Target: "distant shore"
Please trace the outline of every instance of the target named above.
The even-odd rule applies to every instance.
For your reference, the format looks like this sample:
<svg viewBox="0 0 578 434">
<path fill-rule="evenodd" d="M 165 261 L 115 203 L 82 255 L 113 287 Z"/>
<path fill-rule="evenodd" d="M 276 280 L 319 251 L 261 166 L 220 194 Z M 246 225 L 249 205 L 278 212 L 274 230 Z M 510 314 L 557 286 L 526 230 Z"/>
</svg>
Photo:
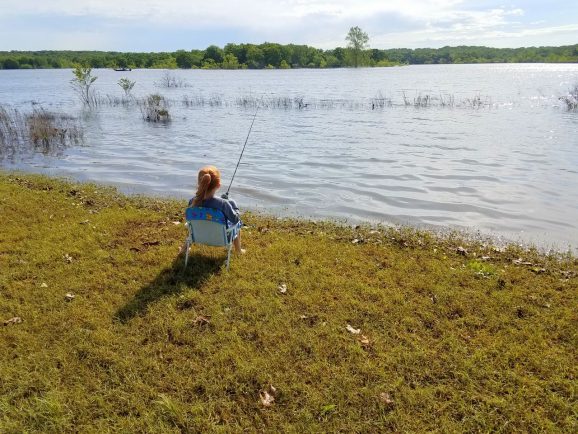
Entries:
<svg viewBox="0 0 578 434">
<path fill-rule="evenodd" d="M 168 69 L 174 68 L 189 69 L 197 68 L 208 69 L 279 69 L 302 68 L 333 68 L 357 66 L 382 67 L 401 65 L 440 64 L 515 63 L 578 63 L 578 44 L 554 47 L 495 48 L 479 46 L 459 46 L 453 47 L 408 49 L 404 48 L 388 49 L 366 49 L 356 55 L 354 64 L 350 49 L 341 47 L 325 50 L 304 45 L 267 43 L 259 44 L 231 44 L 222 47 L 212 45 L 203 50 L 178 50 L 174 52 L 153 52 L 147 53 L 91 51 L 56 51 L 52 50 L 30 51 L 0 51 L 0 69 L 24 69 L 71 68 L 79 64 L 96 68 L 145 68 Z"/>
</svg>

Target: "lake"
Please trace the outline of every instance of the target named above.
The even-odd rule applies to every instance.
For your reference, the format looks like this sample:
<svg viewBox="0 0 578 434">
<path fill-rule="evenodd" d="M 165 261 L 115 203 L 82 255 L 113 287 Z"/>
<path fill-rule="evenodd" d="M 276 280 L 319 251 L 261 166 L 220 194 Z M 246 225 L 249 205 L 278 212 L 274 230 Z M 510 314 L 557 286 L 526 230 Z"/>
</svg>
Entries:
<svg viewBox="0 0 578 434">
<path fill-rule="evenodd" d="M 167 70 L 135 70 L 128 72 L 93 70 L 98 78 L 93 86 L 100 96 L 123 96 L 117 82 L 122 76 L 137 81 L 132 93 L 137 97 L 159 92 L 168 100 L 171 120 L 167 125 L 145 122 L 138 107 L 104 104 L 92 110 L 83 109 L 70 84 L 71 70 L 0 70 L 0 103 L 27 112 L 38 106 L 79 117 L 84 130 L 84 143 L 55 154 L 2 155 L 0 167 L 75 178 L 114 185 L 126 192 L 188 198 L 194 194 L 197 169 L 209 163 L 221 168 L 224 185 L 228 185 L 255 111 L 254 102 L 264 105 L 259 111 L 230 195 L 245 209 L 256 209 L 279 215 L 330 218 L 351 223 L 376 222 L 464 229 L 508 240 L 534 243 L 547 248 L 565 249 L 578 247 L 578 112 L 569 110 L 557 99 L 578 83 L 578 64 L 503 64 L 495 65 L 439 65 L 327 70 L 178 70 L 169 72 L 183 86 L 167 88 L 162 85 Z"/>
</svg>

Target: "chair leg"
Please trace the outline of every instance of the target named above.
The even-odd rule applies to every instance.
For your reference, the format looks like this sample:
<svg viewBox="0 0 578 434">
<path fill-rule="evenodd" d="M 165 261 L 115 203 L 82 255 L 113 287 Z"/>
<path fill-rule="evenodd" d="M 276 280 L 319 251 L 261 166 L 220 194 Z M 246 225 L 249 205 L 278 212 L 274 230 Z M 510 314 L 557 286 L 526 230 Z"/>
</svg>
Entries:
<svg viewBox="0 0 578 434">
<path fill-rule="evenodd" d="M 186 242 L 185 263 L 185 268 L 187 267 L 188 259 L 189 255 L 190 243 L 188 239 Z"/>
<path fill-rule="evenodd" d="M 227 272 L 229 269 L 230 259 L 232 247 L 232 244 L 230 244 L 228 248 L 228 252 L 226 266 Z"/>
</svg>

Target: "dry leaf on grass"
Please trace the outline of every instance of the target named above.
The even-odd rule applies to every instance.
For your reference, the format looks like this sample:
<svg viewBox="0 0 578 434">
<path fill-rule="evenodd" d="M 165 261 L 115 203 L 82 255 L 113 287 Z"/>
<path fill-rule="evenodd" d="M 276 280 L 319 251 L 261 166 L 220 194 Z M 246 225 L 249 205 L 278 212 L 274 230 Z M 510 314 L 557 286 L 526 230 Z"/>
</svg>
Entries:
<svg viewBox="0 0 578 434">
<path fill-rule="evenodd" d="M 22 317 L 14 317 L 5 321 L 4 322 L 4 326 L 10 325 L 19 324 L 23 322 L 21 318 Z"/>
<path fill-rule="evenodd" d="M 200 315 L 193 320 L 193 325 L 198 326 L 203 326 L 208 325 L 210 321 L 209 320 L 207 317 Z"/>
<path fill-rule="evenodd" d="M 146 241 L 141 244 L 144 246 L 155 246 L 160 245 L 160 241 L 156 240 L 152 241 Z"/>
<path fill-rule="evenodd" d="M 356 329 L 349 324 L 348 323 L 346 327 L 347 331 L 348 331 L 353 334 L 360 334 L 361 330 L 362 329 Z"/>
<path fill-rule="evenodd" d="M 383 392 L 381 394 L 380 392 L 379 399 L 384 403 L 390 405 L 394 404 L 394 402 L 391 398 L 389 394 L 390 393 Z"/>
<path fill-rule="evenodd" d="M 40 287 L 43 288 L 47 288 L 48 286 L 47 284 L 43 282 L 44 283 L 41 283 Z"/>
<path fill-rule="evenodd" d="M 64 298 L 65 298 L 65 301 L 69 302 L 73 300 L 74 300 L 75 296 L 75 295 L 71 293 L 67 293 Z"/>
<path fill-rule="evenodd" d="M 360 335 L 359 340 L 359 341 L 363 347 L 367 347 L 366 348 L 371 346 L 371 342 L 369 338 L 368 337 L 364 335 Z"/>
<path fill-rule="evenodd" d="M 272 405 L 275 400 L 275 397 L 277 392 L 276 388 L 272 385 L 270 385 L 267 389 L 260 391 L 260 401 L 263 406 L 268 407 Z"/>
</svg>

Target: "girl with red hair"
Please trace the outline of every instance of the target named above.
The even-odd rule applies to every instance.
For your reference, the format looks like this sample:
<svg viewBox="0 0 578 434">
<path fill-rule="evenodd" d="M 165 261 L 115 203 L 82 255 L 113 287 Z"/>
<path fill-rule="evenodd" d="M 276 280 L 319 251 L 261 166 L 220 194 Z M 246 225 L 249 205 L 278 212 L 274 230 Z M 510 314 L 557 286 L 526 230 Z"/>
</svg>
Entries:
<svg viewBox="0 0 578 434">
<path fill-rule="evenodd" d="M 196 206 L 210 208 L 220 210 L 230 224 L 234 225 L 240 222 L 240 212 L 238 207 L 234 200 L 214 196 L 221 186 L 221 175 L 219 170 L 214 166 L 206 166 L 201 168 L 198 174 L 198 185 L 195 197 L 190 200 L 189 206 Z M 241 249 L 241 237 L 240 230 L 234 241 L 235 251 L 240 254 L 245 253 L 245 249 Z"/>
</svg>

